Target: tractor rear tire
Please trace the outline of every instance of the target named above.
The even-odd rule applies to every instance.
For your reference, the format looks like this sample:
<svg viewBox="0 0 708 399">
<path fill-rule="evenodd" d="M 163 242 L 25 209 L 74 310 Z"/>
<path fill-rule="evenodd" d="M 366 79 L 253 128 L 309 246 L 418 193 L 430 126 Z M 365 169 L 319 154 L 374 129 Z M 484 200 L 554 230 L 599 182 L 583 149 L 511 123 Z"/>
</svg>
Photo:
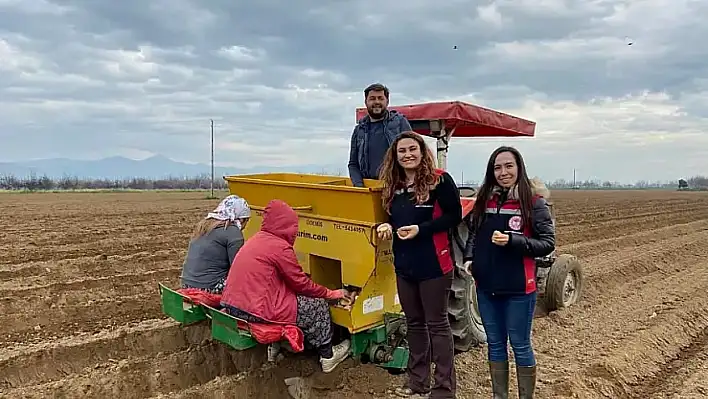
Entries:
<svg viewBox="0 0 708 399">
<path fill-rule="evenodd" d="M 546 310 L 549 312 L 568 307 L 576 303 L 580 298 L 584 283 L 584 278 L 581 265 L 577 257 L 569 254 L 561 254 L 556 259 L 550 268 L 546 280 L 544 298 Z"/>
<path fill-rule="evenodd" d="M 460 352 L 465 352 L 476 346 L 485 343 L 487 338 L 481 319 L 477 305 L 477 296 L 473 277 L 464 269 L 463 252 L 468 233 L 467 224 L 463 221 L 453 233 L 453 257 L 455 262 L 454 277 L 448 303 L 448 313 L 454 340 L 455 349 Z"/>
<path fill-rule="evenodd" d="M 460 193 L 460 196 L 464 198 L 473 198 L 476 194 L 476 190 L 474 187 L 468 186 L 458 186 L 458 189 Z"/>
</svg>

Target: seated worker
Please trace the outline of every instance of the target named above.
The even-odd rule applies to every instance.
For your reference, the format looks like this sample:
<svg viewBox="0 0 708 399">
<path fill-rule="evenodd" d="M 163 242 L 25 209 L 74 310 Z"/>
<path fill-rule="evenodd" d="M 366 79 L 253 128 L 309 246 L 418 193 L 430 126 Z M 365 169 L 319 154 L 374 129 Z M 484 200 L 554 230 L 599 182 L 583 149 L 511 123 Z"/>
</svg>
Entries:
<svg viewBox="0 0 708 399">
<path fill-rule="evenodd" d="M 182 288 L 194 288 L 217 294 L 222 293 L 227 274 L 236 255 L 244 243 L 244 237 L 242 233 L 250 217 L 250 207 L 246 201 L 236 195 L 229 195 L 211 212 L 197 224 L 190 241 L 181 276 Z"/>
<path fill-rule="evenodd" d="M 227 312 L 236 317 L 254 323 L 274 323 L 296 325 L 303 331 L 305 343 L 318 350 L 323 371 L 328 373 L 349 356 L 350 349 L 349 339 L 333 347 L 332 338 L 332 328 L 328 300 L 349 299 L 350 295 L 346 289 L 331 290 L 312 281 L 304 272 L 299 264 L 293 247 L 298 233 L 298 217 L 295 211 L 283 201 L 273 199 L 265 208 L 261 230 L 248 240 L 235 258 L 227 278 L 221 301 Z"/>
<path fill-rule="evenodd" d="M 350 147 L 350 153 L 348 168 L 351 181 L 355 187 L 364 187 L 363 179 L 379 179 L 379 171 L 385 155 L 396 137 L 403 132 L 412 130 L 406 117 L 394 110 L 388 109 L 390 91 L 387 87 L 377 82 L 367 87 L 364 91 L 365 103 L 368 115 L 359 120 L 352 133 Z"/>
</svg>

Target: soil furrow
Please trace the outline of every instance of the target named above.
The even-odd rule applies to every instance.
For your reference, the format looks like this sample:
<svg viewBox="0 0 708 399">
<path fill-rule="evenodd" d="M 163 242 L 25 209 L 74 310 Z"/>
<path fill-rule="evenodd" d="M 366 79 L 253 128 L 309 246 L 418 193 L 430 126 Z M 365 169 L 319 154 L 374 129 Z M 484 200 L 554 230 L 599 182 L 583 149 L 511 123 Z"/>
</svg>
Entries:
<svg viewBox="0 0 708 399">
<path fill-rule="evenodd" d="M 109 301 L 117 298 L 134 296 L 146 293 L 157 294 L 157 284 L 151 278 L 140 282 L 132 281 L 128 282 L 104 280 L 108 283 L 89 289 L 84 289 L 80 286 L 58 292 L 54 295 L 48 295 L 40 291 L 21 296 L 17 295 L 7 296 L 0 298 L 0 315 L 14 315 L 18 317 L 24 313 L 36 310 L 39 312 L 48 309 L 67 307 L 85 304 L 89 305 L 94 301 Z"/>
<path fill-rule="evenodd" d="M 95 276 L 99 275 L 103 277 L 130 272 L 137 272 L 160 268 L 159 264 L 173 263 L 175 259 L 181 258 L 185 252 L 184 247 L 151 251 L 144 251 L 136 252 L 125 255 L 111 255 L 87 256 L 71 259 L 64 259 L 56 261 L 50 261 L 30 262 L 17 265 L 8 265 L 0 266 L 0 283 L 22 281 L 23 283 L 30 281 L 34 285 L 43 280 L 55 281 L 68 278 L 73 279 L 82 276 Z"/>
<path fill-rule="evenodd" d="M 63 336 L 87 332 L 93 332 L 116 327 L 124 324 L 163 317 L 156 288 L 154 290 L 132 297 L 118 297 L 106 299 L 92 299 L 85 303 L 57 307 L 53 306 L 46 308 L 27 308 L 33 310 L 25 313 L 0 314 L 0 344 L 11 342 L 22 342 L 27 343 L 45 339 L 53 340 Z"/>
<path fill-rule="evenodd" d="M 342 366 L 331 374 L 327 375 L 315 372 L 317 365 L 313 362 L 302 359 L 287 359 L 275 365 L 263 367 L 258 369 L 218 378 L 200 386 L 195 386 L 178 392 L 164 393 L 155 396 L 150 399 L 232 399 L 236 391 L 245 398 L 289 398 L 284 382 L 286 378 L 300 376 L 304 377 L 310 389 L 308 399 L 359 399 L 369 398 L 376 399 L 391 398 L 389 385 L 381 382 L 393 378 L 388 373 L 375 366 L 346 361 Z M 366 381 L 361 381 L 361 375 L 370 376 Z M 464 392 L 460 398 L 466 398 Z M 263 385 L 262 381 L 269 381 Z"/>
<path fill-rule="evenodd" d="M 178 285 L 181 266 L 194 223 L 218 203 L 218 199 L 205 200 L 205 193 L 80 193 L 4 195 L 0 222 L 6 226 L 0 237 L 0 398 L 207 398 L 257 397 L 265 399 L 286 398 L 285 377 L 302 376 L 311 389 L 310 399 L 390 399 L 388 391 L 404 382 L 406 376 L 392 376 L 382 369 L 349 360 L 331 374 L 320 373 L 316 355 L 290 355 L 275 366 L 259 367 L 265 359 L 263 347 L 239 353 L 211 340 L 207 322 L 183 328 L 161 315 L 157 282 Z M 535 318 L 533 340 L 539 363 L 538 398 L 684 399 L 708 397 L 708 246 L 708 193 L 661 191 L 566 191 L 554 191 L 552 199 L 557 217 L 557 252 L 578 255 L 584 268 L 586 286 L 579 304 Z M 458 398 L 491 397 L 484 346 L 456 356 Z M 510 386 L 515 398 L 515 373 L 512 366 Z"/>
<path fill-rule="evenodd" d="M 560 246 L 559 251 L 565 253 L 570 253 L 581 258 L 588 258 L 612 251 L 617 251 L 629 248 L 634 248 L 645 245 L 660 245 L 663 241 L 680 236 L 687 236 L 697 232 L 708 231 L 708 219 L 702 219 L 697 221 L 681 224 L 668 225 L 653 230 L 636 232 L 622 236 L 582 242 Z"/>
<path fill-rule="evenodd" d="M 581 382 L 569 382 L 577 385 L 573 390 L 577 392 L 593 392 L 601 397 L 624 398 L 632 397 L 632 389 L 644 379 L 659 373 L 664 364 L 671 361 L 682 349 L 688 347 L 708 326 L 708 276 L 707 264 L 697 255 L 686 259 L 674 270 L 646 276 L 633 284 L 625 284 L 633 289 L 608 298 L 593 306 L 603 309 L 601 312 L 588 312 L 588 308 L 561 317 L 552 324 L 544 320 L 546 327 L 538 334 L 543 342 L 547 332 L 564 344 L 541 352 L 557 361 L 564 358 L 583 364 L 591 364 L 583 370 L 578 370 L 578 374 L 585 376 Z M 602 326 L 602 335 L 591 334 L 592 326 Z M 572 331 L 561 327 L 572 326 Z M 569 390 L 566 385 L 561 391 Z M 577 349 L 569 350 L 573 345 Z"/>
<path fill-rule="evenodd" d="M 189 237 L 178 237 L 172 234 L 165 233 L 153 236 L 149 241 L 136 240 L 132 237 L 127 237 L 121 240 L 109 238 L 78 244 L 67 245 L 54 247 L 50 245 L 39 247 L 23 247 L 5 251 L 0 259 L 0 265 L 16 265 L 29 262 L 68 260 L 96 256 L 120 255 L 125 256 L 139 252 L 172 249 L 184 249 Z"/>
<path fill-rule="evenodd" d="M 181 266 L 152 270 L 133 274 L 128 273 L 102 277 L 87 277 L 71 281 L 51 283 L 47 284 L 29 285 L 16 286 L 14 281 L 10 282 L 0 283 L 0 298 L 9 297 L 14 297 L 20 295 L 31 295 L 40 291 L 45 295 L 60 295 L 63 291 L 72 290 L 83 290 L 109 286 L 116 283 L 134 283 L 152 279 L 156 286 L 159 281 L 172 279 L 181 272 Z"/>
<path fill-rule="evenodd" d="M 649 231 L 670 225 L 681 224 L 708 219 L 708 212 L 697 214 L 688 212 L 675 214 L 668 213 L 658 216 L 636 221 L 630 224 L 620 219 L 581 228 L 568 227 L 558 230 L 563 233 L 558 238 L 559 244 L 562 245 L 572 244 L 585 241 L 589 236 L 596 240 L 617 237 L 638 231 Z"/>
<path fill-rule="evenodd" d="M 587 225 L 593 225 L 607 223 L 621 220 L 627 223 L 636 222 L 637 219 L 650 219 L 669 215 L 690 214 L 700 214 L 705 213 L 708 209 L 707 205 L 696 206 L 694 205 L 688 205 L 683 207 L 673 207 L 669 209 L 659 209 L 654 211 L 633 213 L 622 210 L 617 210 L 616 214 L 588 215 L 582 219 L 559 223 L 557 227 L 565 227 L 570 226 L 578 228 L 583 228 Z M 591 216 L 599 216 L 594 218 Z"/>
<path fill-rule="evenodd" d="M 12 238 L 8 239 L 7 243 L 12 243 L 17 245 L 21 245 L 25 244 L 41 252 L 51 250 L 60 250 L 68 246 L 74 246 L 89 243 L 133 240 L 136 234 L 145 235 L 149 235 L 154 234 L 159 235 L 164 234 L 159 225 L 151 224 L 143 227 L 131 226 L 128 228 L 108 228 L 99 230 L 94 226 L 87 226 L 79 232 L 74 232 L 63 230 L 58 230 L 50 232 L 36 232 L 36 234 L 23 237 L 14 237 L 14 243 Z M 177 238 L 188 238 L 193 226 L 190 225 L 186 224 L 178 224 L 170 229 L 170 234 Z"/>
<path fill-rule="evenodd" d="M 657 399 L 661 398 L 680 397 L 684 398 L 699 394 L 708 397 L 708 352 L 708 328 L 705 328 L 702 332 L 688 347 L 683 349 L 671 362 L 666 363 L 659 373 L 650 378 L 643 381 L 632 392 L 633 398 L 650 398 Z M 696 383 L 698 379 L 702 379 L 703 387 Z M 688 386 L 689 390 L 684 389 Z"/>
<path fill-rule="evenodd" d="M 62 379 L 70 375 L 80 373 L 85 369 L 104 363 L 119 360 L 174 352 L 187 349 L 190 345 L 199 344 L 210 337 L 208 324 L 204 323 L 186 328 L 168 320 L 150 320 L 131 326 L 127 325 L 96 334 L 81 334 L 34 345 L 17 346 L 9 349 L 0 349 L 0 389 L 6 390 L 14 388 L 45 383 Z"/>
<path fill-rule="evenodd" d="M 36 386 L 27 386 L 17 389 L 8 390 L 5 394 L 9 398 L 45 398 L 50 396 L 69 398 L 111 398 L 142 399 L 161 393 L 167 393 L 186 389 L 196 385 L 203 384 L 220 376 L 231 375 L 261 367 L 265 358 L 265 352 L 256 349 L 240 352 L 231 351 L 221 344 L 209 342 L 203 344 L 193 345 L 185 349 L 170 353 L 154 353 L 150 355 L 118 360 L 114 359 L 96 364 L 81 371 L 56 381 L 49 382 Z"/>
<path fill-rule="evenodd" d="M 708 230 L 684 236 L 674 237 L 659 243 L 650 243 L 625 251 L 609 251 L 601 255 L 582 259 L 585 270 L 585 277 L 587 282 L 584 293 L 584 306 L 590 307 L 597 306 L 597 296 L 605 297 L 625 294 L 614 289 L 617 287 L 625 287 L 637 280 L 658 272 L 659 274 L 672 273 L 685 264 L 684 257 L 689 257 L 690 261 L 696 261 L 700 262 L 700 258 L 696 259 L 692 254 L 705 248 L 705 244 L 708 240 Z"/>
</svg>

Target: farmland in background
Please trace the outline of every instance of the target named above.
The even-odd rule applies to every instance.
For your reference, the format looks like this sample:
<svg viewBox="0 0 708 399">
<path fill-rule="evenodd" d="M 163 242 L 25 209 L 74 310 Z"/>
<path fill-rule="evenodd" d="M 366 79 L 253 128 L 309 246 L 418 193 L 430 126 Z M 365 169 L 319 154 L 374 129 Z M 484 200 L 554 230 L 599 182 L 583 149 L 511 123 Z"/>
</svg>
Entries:
<svg viewBox="0 0 708 399">
<path fill-rule="evenodd" d="M 0 175 L 0 190 L 9 191 L 61 191 L 94 190 L 203 190 L 211 188 L 211 177 L 205 174 L 192 177 L 168 177 L 161 179 L 152 179 L 137 177 L 118 179 L 86 179 L 73 176 L 64 176 L 60 178 L 52 178 L 46 175 L 31 175 L 20 177 L 12 175 Z M 678 182 L 669 182 L 642 180 L 631 184 L 610 181 L 590 180 L 577 181 L 558 179 L 558 180 L 546 182 L 551 188 L 558 189 L 608 190 L 625 189 L 678 189 Z M 708 190 L 708 177 L 700 176 L 696 176 L 685 179 L 690 189 L 699 190 Z M 216 175 L 214 181 L 214 189 L 219 190 L 225 190 L 226 186 L 222 176 Z M 457 184 L 476 186 L 480 182 L 466 180 Z M 334 175 L 345 175 L 341 170 Z M 329 174 L 323 170 L 321 174 Z"/>
<path fill-rule="evenodd" d="M 203 192 L 150 192 L 114 193 L 31 193 L 20 195 L 0 193 L 0 329 L 0 398 L 279 398 L 286 397 L 283 378 L 304 375 L 314 388 L 311 398 L 386 398 L 388 390 L 401 384 L 404 380 L 373 366 L 358 365 L 351 359 L 329 376 L 320 374 L 316 359 L 301 355 L 287 358 L 275 367 L 262 367 L 266 357 L 262 348 L 237 353 L 209 339 L 208 326 L 179 327 L 161 314 L 157 282 L 177 287 L 189 236 L 194 224 L 218 203 L 218 199 L 206 199 Z M 587 285 L 582 299 L 575 307 L 536 317 L 533 338 L 539 361 L 539 398 L 705 398 L 708 392 L 708 193 L 652 190 L 612 191 L 559 190 L 552 193 L 558 220 L 558 252 L 576 254 L 583 263 Z M 485 360 L 486 348 L 477 348 L 456 357 L 460 398 L 491 397 Z"/>
</svg>

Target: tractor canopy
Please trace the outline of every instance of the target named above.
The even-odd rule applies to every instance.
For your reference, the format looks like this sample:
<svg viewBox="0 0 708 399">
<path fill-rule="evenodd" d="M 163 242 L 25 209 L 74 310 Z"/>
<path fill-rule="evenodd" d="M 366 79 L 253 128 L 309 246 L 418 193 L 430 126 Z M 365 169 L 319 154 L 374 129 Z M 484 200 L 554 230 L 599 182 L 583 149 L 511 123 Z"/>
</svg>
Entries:
<svg viewBox="0 0 708 399">
<path fill-rule="evenodd" d="M 389 109 L 398 111 L 406 117 L 410 123 L 412 129 L 417 133 L 435 138 L 437 142 L 437 163 L 439 168 L 447 170 L 447 155 L 450 138 L 458 137 L 533 137 L 535 133 L 535 122 L 459 101 L 450 102 L 436 102 L 388 107 Z M 366 108 L 357 108 L 356 112 L 357 120 L 361 120 L 367 113 Z"/>
<path fill-rule="evenodd" d="M 390 106 L 389 109 L 398 111 L 408 119 L 412 127 L 417 133 L 433 137 L 439 137 L 441 131 L 451 133 L 453 137 L 533 137 L 535 133 L 535 127 L 536 123 L 531 121 L 500 112 L 459 101 L 436 102 L 396 106 Z M 367 112 L 366 108 L 356 108 L 356 120 L 363 118 Z"/>
</svg>

